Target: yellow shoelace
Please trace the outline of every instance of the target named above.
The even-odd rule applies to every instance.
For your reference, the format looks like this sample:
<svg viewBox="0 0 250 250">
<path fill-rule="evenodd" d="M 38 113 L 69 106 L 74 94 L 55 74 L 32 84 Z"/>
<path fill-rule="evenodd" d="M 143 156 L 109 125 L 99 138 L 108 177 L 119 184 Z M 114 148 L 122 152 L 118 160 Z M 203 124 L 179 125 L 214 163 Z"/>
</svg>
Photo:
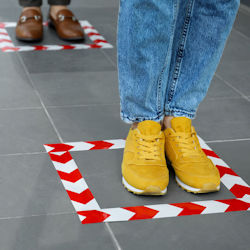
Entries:
<svg viewBox="0 0 250 250">
<path fill-rule="evenodd" d="M 181 152 L 183 158 L 188 157 L 189 159 L 190 157 L 192 161 L 200 160 L 201 157 L 204 158 L 204 155 L 200 146 L 199 143 L 195 142 L 198 140 L 196 134 L 196 132 L 186 133 L 182 132 L 178 132 L 173 135 L 171 135 L 171 136 L 173 140 L 176 144 L 179 150 L 179 152 Z"/>
<path fill-rule="evenodd" d="M 160 160 L 161 140 L 163 139 L 158 135 L 154 136 L 152 135 L 148 136 L 140 134 L 137 134 L 136 137 L 137 145 L 138 153 L 137 151 L 138 157 L 138 158 L 146 160 Z"/>
</svg>

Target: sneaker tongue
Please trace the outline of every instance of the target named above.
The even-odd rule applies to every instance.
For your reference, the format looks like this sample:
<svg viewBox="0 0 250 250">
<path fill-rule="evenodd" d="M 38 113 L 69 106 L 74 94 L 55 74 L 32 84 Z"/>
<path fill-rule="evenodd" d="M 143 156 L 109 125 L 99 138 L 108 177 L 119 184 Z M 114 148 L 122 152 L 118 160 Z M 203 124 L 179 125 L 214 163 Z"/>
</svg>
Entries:
<svg viewBox="0 0 250 250">
<path fill-rule="evenodd" d="M 172 129 L 176 132 L 183 132 L 190 133 L 191 131 L 191 119 L 189 119 L 185 117 L 176 117 L 171 120 L 171 125 Z"/>
<path fill-rule="evenodd" d="M 140 133 L 144 135 L 158 135 L 160 133 L 161 129 L 161 125 L 158 123 L 154 121 L 143 121 L 138 124 L 137 129 L 139 129 Z"/>
</svg>

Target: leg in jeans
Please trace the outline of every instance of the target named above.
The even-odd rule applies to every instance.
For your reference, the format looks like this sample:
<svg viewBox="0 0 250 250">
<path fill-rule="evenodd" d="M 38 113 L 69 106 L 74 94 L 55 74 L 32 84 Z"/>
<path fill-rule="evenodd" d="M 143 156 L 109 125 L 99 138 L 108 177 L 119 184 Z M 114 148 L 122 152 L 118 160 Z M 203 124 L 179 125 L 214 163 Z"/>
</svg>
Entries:
<svg viewBox="0 0 250 250">
<path fill-rule="evenodd" d="M 143 195 L 164 195 L 167 191 L 167 187 L 169 180 L 169 175 L 164 152 L 165 138 L 160 125 L 154 121 L 163 120 L 164 114 L 164 110 L 165 94 L 167 86 L 167 81 L 162 81 L 161 77 L 161 73 L 168 70 L 172 51 L 172 44 L 177 13 L 177 0 L 168 0 L 164 1 L 152 0 L 122 0 L 120 5 L 118 35 L 118 57 L 121 109 L 121 118 L 128 123 L 139 122 L 137 129 L 131 128 L 126 140 L 122 165 L 122 180 L 123 184 L 130 192 Z"/>
<path fill-rule="evenodd" d="M 195 116 L 198 106 L 205 96 L 220 59 L 228 36 L 231 30 L 239 5 L 239 0 L 217 1 L 219 0 L 188 0 L 186 1 L 181 1 L 177 20 L 172 53 L 170 74 L 168 71 L 168 76 L 167 93 L 165 99 L 165 114 L 173 116 L 184 116 L 192 119 Z"/>
<path fill-rule="evenodd" d="M 162 79 L 162 72 L 167 72 L 169 69 L 172 50 L 172 44 L 176 22 L 177 14 L 177 0 L 166 0 L 162 1 L 150 0 L 130 0 L 132 1 L 121 0 L 120 5 L 118 31 L 118 58 L 119 80 L 121 108 L 121 118 L 126 122 L 140 122 L 146 120 L 153 120 L 157 121 L 162 120 L 164 113 L 164 109 L 165 95 L 167 87 L 167 83 L 166 79 Z"/>
<path fill-rule="evenodd" d="M 129 1 L 121 0 L 118 27 L 118 60 L 121 113 L 121 118 L 126 122 L 139 122 L 145 120 L 161 120 L 164 115 L 183 116 L 190 118 L 194 117 L 199 104 L 205 96 L 211 80 L 218 64 L 237 12 L 240 0 L 231 0 L 225 1 L 209 0 L 205 1 L 199 0 L 166 0 L 162 1 L 148 0 L 133 0 Z"/>
<path fill-rule="evenodd" d="M 129 191 L 139 194 L 155 194 L 160 195 L 166 192 L 168 180 L 165 173 L 161 172 L 164 168 L 164 150 L 161 146 L 164 140 L 161 136 L 160 125 L 155 122 L 164 119 L 165 148 L 167 157 L 171 162 L 175 171 L 177 183 L 184 189 L 190 192 L 199 193 L 218 191 L 220 187 L 220 176 L 218 170 L 202 151 L 195 130 L 191 125 L 191 121 L 194 117 L 199 104 L 205 96 L 211 80 L 221 57 L 225 43 L 233 24 L 239 4 L 239 0 L 220 1 L 216 0 L 167 0 L 163 1 L 149 0 L 121 0 L 118 27 L 118 60 L 121 113 L 121 117 L 125 122 L 134 123 L 127 137 L 122 166 L 123 183 Z"/>
</svg>

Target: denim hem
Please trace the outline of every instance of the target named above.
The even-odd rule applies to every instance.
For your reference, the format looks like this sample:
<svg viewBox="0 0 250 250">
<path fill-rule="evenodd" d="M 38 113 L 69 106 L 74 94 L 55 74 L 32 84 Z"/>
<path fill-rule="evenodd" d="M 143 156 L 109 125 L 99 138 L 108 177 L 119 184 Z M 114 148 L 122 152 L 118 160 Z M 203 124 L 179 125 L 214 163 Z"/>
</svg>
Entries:
<svg viewBox="0 0 250 250">
<path fill-rule="evenodd" d="M 165 115 L 169 116 L 180 117 L 186 117 L 190 119 L 194 119 L 196 115 L 196 113 L 195 112 L 191 112 L 183 110 L 177 109 L 170 109 L 172 110 L 165 111 Z"/>
<path fill-rule="evenodd" d="M 120 115 L 121 119 L 126 123 L 131 124 L 135 122 L 141 122 L 146 120 L 150 120 L 158 122 L 162 121 L 165 115 L 163 113 L 158 115 L 159 116 L 153 117 L 134 117 L 136 118 L 129 117 L 125 115 L 121 112 Z"/>
</svg>

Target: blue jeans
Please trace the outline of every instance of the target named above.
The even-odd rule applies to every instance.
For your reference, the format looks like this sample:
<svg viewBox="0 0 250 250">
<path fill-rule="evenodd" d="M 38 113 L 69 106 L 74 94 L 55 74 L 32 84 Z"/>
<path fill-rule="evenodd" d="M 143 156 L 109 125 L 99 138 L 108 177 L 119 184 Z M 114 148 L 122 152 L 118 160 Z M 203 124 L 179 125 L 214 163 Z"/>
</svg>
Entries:
<svg viewBox="0 0 250 250">
<path fill-rule="evenodd" d="M 189 117 L 191 119 L 195 117 L 198 106 L 205 96 L 212 78 L 219 62 L 228 36 L 232 28 L 239 5 L 239 0 L 121 0 L 118 24 L 118 62 L 121 115 L 122 120 L 129 123 L 147 120 L 161 121 L 165 115 Z"/>
</svg>

